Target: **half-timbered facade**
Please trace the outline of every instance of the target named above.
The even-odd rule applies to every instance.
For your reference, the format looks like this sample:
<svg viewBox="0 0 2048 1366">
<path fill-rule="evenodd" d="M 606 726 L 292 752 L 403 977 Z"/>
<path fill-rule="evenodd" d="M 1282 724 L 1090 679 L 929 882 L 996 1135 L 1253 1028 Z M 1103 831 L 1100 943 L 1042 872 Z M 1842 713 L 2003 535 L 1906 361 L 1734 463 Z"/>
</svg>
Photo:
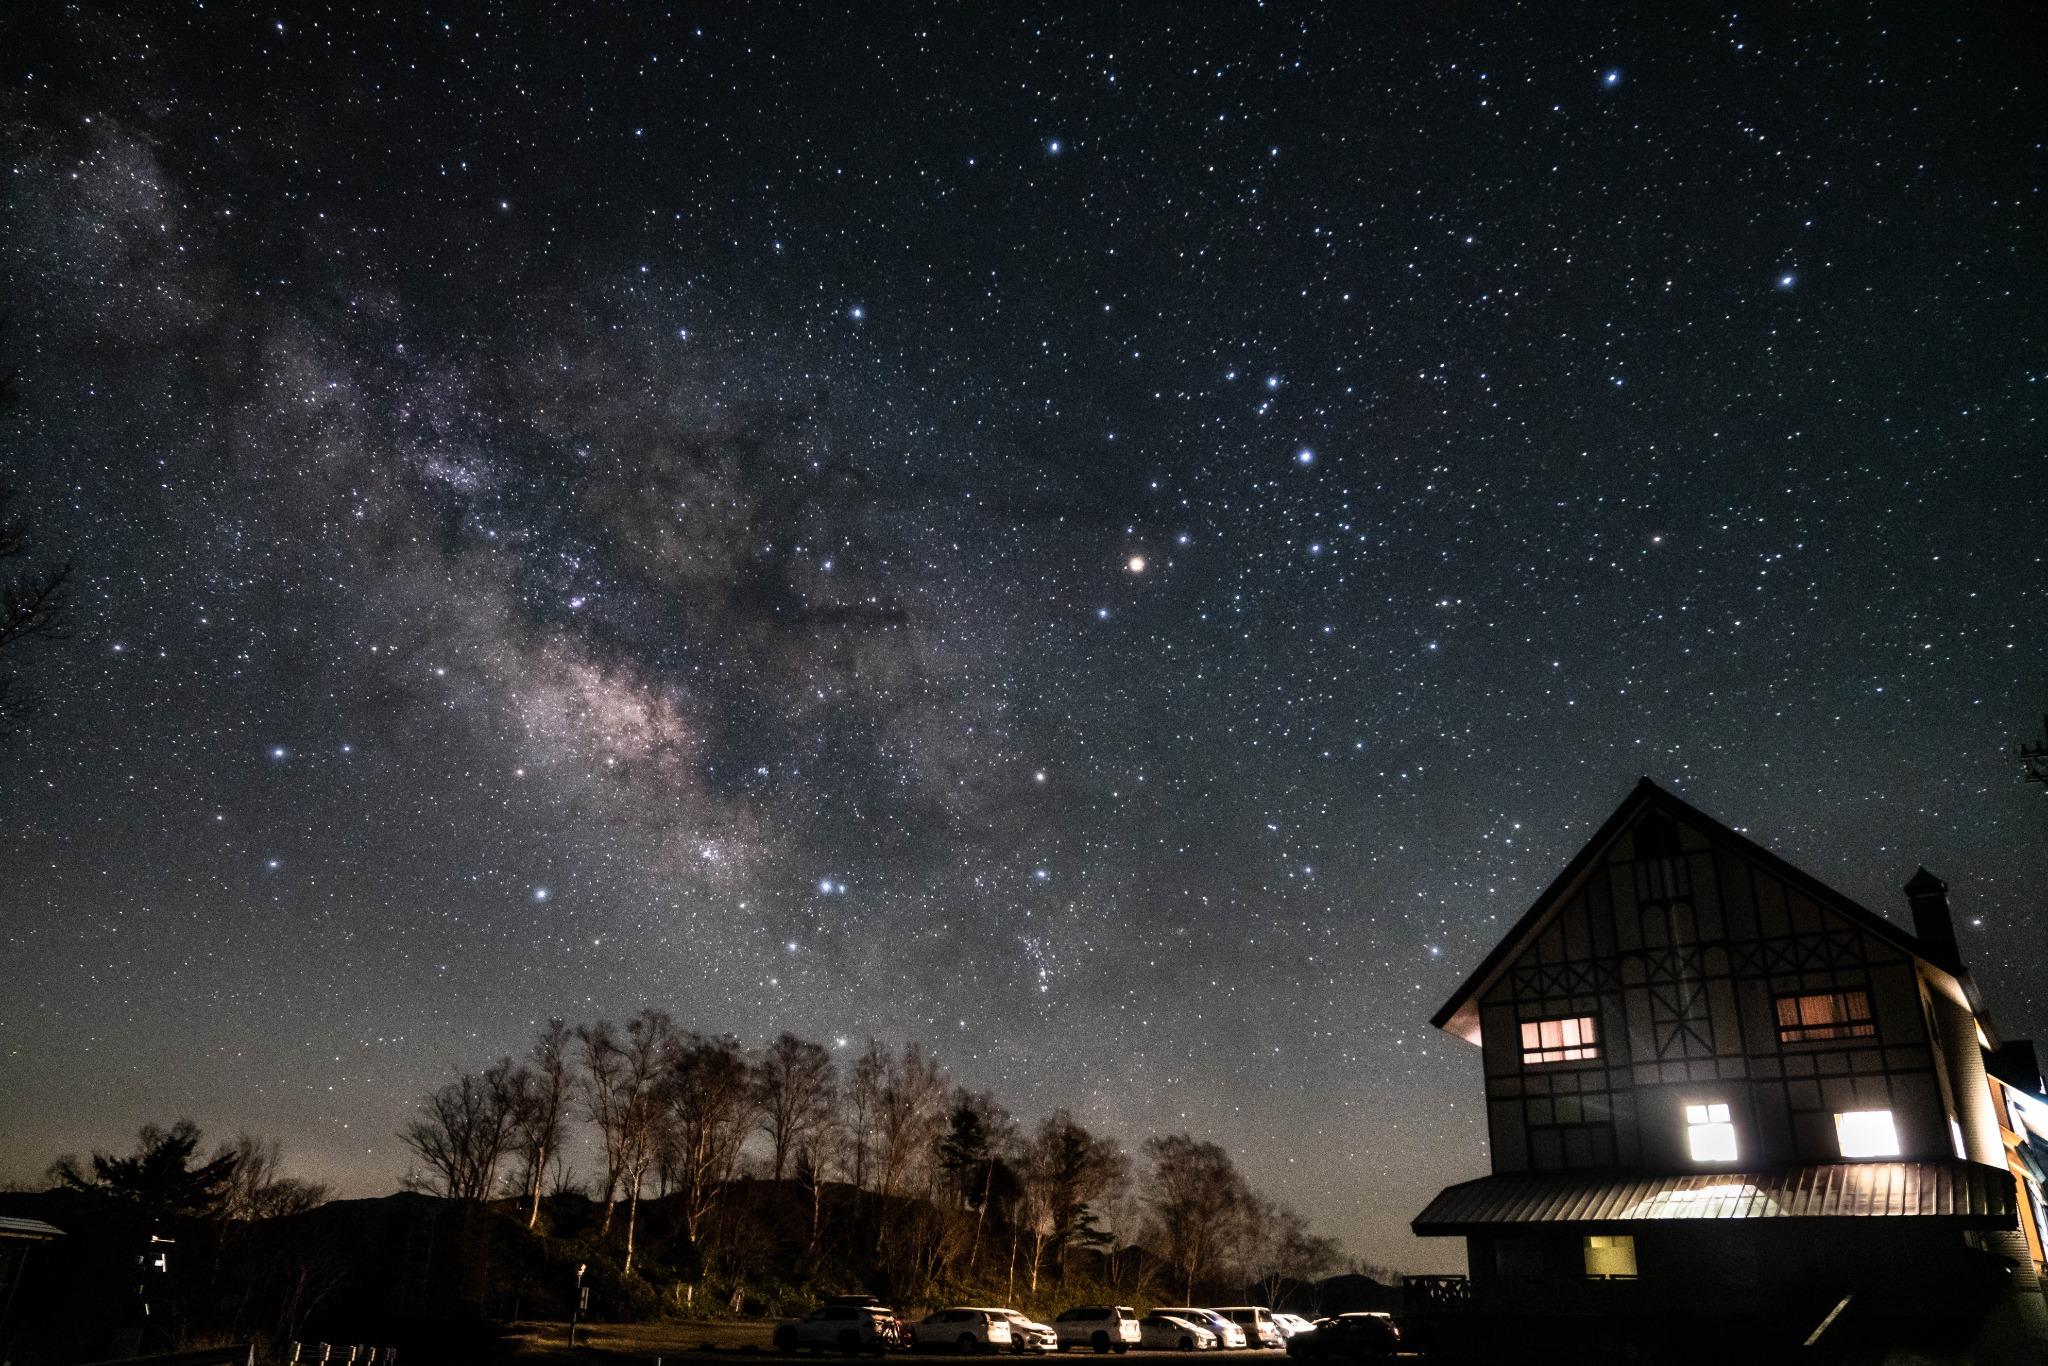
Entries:
<svg viewBox="0 0 2048 1366">
<path fill-rule="evenodd" d="M 1433 1020 L 1482 1052 L 1492 1176 L 1446 1189 L 1414 1223 L 1418 1234 L 1464 1236 L 1477 1299 L 1565 1307 L 1780 1307 L 1791 1317 L 1850 1299 L 1935 1293 L 1948 1305 L 2025 1296 L 2002 1312 L 2043 1323 L 2038 1242 L 2021 1229 L 2040 1214 L 2007 1155 L 2010 1141 L 1985 1061 L 1999 1041 L 1957 952 L 1943 883 L 1922 869 L 1906 887 L 1916 930 L 1903 931 L 1645 779 Z"/>
</svg>

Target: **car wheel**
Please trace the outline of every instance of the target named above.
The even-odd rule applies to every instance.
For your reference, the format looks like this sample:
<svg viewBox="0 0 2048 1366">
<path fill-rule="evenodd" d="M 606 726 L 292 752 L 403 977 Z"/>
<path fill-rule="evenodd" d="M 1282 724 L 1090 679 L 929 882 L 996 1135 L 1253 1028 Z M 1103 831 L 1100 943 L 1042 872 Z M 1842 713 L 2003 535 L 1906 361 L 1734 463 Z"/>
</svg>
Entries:
<svg viewBox="0 0 2048 1366">
<path fill-rule="evenodd" d="M 1098 1354 L 1106 1353 L 1109 1349 L 1110 1343 L 1106 1333 L 1097 1331 L 1091 1338 L 1091 1345 Z"/>
<path fill-rule="evenodd" d="M 1178 1346 L 1181 1351 L 1193 1351 L 1195 1344 L 1193 1338 L 1188 1336 L 1182 1336 L 1179 1340 Z"/>
<path fill-rule="evenodd" d="M 848 1329 L 840 1332 L 837 1339 L 837 1344 L 844 1355 L 851 1357 L 856 1354 L 860 1345 L 856 1335 L 852 1330 Z"/>
</svg>

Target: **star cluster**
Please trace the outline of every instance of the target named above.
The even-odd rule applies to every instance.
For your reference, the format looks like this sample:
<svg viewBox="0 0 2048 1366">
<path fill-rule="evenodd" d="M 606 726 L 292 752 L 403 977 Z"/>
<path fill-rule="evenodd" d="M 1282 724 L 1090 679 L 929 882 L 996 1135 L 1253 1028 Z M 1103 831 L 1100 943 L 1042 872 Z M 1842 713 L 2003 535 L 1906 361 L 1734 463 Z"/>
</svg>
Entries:
<svg viewBox="0 0 2048 1366">
<path fill-rule="evenodd" d="M 389 1188 L 403 1109 L 446 1070 L 518 1048 L 534 1020 L 664 1009 L 703 1030 L 925 1039 L 961 1080 L 1124 1136 L 1193 1128 L 1362 1254 L 1429 1268 L 1404 1226 L 1435 1187 L 1485 1168 L 1476 1058 L 1426 1017 L 1643 772 L 1888 914 L 1918 861 L 1952 882 L 1985 993 L 2015 1034 L 2048 1028 L 2037 905 L 2040 816 L 2004 756 L 2041 704 L 2041 279 L 2040 111 L 2024 42 L 1970 16 L 1386 14 L 1287 4 L 1138 11 L 760 6 L 665 14 L 482 7 L 72 8 L 15 23 L 5 64 L 4 352 L 23 393 L 0 454 L 82 583 L 75 639 L 44 657 L 48 711 L 0 756 L 0 1140 L 16 1177 L 152 1119 L 264 1128 L 350 1193 Z"/>
</svg>

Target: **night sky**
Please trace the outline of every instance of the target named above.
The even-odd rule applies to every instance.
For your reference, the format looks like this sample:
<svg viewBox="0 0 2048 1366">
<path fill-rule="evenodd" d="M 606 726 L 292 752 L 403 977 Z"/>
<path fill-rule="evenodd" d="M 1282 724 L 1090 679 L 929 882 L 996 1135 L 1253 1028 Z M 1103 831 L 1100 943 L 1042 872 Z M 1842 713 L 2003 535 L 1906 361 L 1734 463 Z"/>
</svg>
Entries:
<svg viewBox="0 0 2048 1366">
<path fill-rule="evenodd" d="M 659 1008 L 755 1046 L 785 1028 L 841 1047 L 915 1037 L 1030 1120 L 1058 1104 L 1127 1141 L 1188 1128 L 1360 1254 L 1427 1271 L 1462 1257 L 1405 1229 L 1436 1187 L 1486 1170 L 1477 1055 L 1426 1018 L 1644 773 L 1895 920 L 1918 862 L 1951 882 L 1967 956 L 2008 1034 L 2048 1034 L 2042 799 L 2009 756 L 2045 707 L 2043 51 L 2024 9 L 1791 7 L 1572 20 L 1557 6 L 971 6 L 325 8 L 26 6 L 0 23 L 0 361 L 21 375 L 0 443 L 49 555 L 77 562 L 74 638 L 30 655 L 45 714 L 0 753 L 0 1178 L 33 1179 L 57 1152 L 122 1147 L 147 1119 L 281 1136 L 292 1168 L 355 1196 L 391 1190 L 407 1163 L 393 1132 L 429 1086 L 527 1044 L 534 1023 Z"/>
</svg>

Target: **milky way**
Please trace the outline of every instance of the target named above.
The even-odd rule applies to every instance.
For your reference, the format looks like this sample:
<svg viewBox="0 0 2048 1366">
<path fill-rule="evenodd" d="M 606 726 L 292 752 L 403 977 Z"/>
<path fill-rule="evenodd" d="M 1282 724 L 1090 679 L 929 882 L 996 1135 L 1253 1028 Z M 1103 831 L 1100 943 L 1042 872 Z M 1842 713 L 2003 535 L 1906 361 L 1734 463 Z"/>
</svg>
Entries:
<svg viewBox="0 0 2048 1366">
<path fill-rule="evenodd" d="M 660 1008 L 754 1044 L 785 1027 L 843 1048 L 913 1036 L 1028 1117 L 1060 1105 L 1128 1142 L 1182 1127 L 1227 1142 L 1254 1179 L 1363 1253 L 1424 1270 L 1457 1253 L 1411 1242 L 1405 1222 L 1440 1184 L 1485 1170 L 1476 1053 L 1427 1029 L 1426 1017 L 1643 773 L 1885 913 L 1920 861 L 1953 884 L 1971 960 L 2008 1033 L 2048 1030 L 2040 904 L 2043 804 L 2009 758 L 2048 700 L 2043 659 L 2040 85 L 2023 36 L 1969 20 L 1840 12 L 1577 22 L 1223 4 L 1134 14 L 714 6 L 681 17 L 89 7 L 6 21 L 0 362 L 21 372 L 1 448 L 49 554 L 77 564 L 74 637 L 31 658 L 47 709 L 0 757 L 0 1178 L 175 1117 L 280 1135 L 299 1166 L 353 1194 L 387 1190 L 406 1165 L 392 1134 L 421 1090 L 523 1044 L 534 1022 Z"/>
</svg>

